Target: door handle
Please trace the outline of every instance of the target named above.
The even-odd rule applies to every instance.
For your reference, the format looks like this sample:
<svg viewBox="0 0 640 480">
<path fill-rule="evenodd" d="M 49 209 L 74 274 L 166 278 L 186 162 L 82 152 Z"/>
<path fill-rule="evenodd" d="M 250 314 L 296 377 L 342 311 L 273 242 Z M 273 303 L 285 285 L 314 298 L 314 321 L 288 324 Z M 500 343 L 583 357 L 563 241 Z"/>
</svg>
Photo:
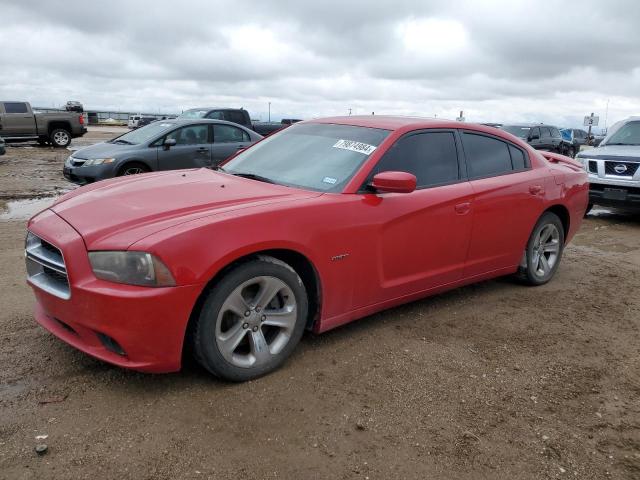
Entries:
<svg viewBox="0 0 640 480">
<path fill-rule="evenodd" d="M 531 185 L 529 188 L 529 190 L 530 194 L 535 195 L 545 194 L 544 193 L 544 188 L 540 185 Z"/>
<path fill-rule="evenodd" d="M 466 202 L 455 205 L 455 210 L 457 214 L 463 215 L 469 212 L 470 211 L 471 203 L 469 202 Z"/>
<path fill-rule="evenodd" d="M 202 153 L 207 153 L 209 150 L 207 148 L 201 147 L 197 149 L 197 152 Z"/>
</svg>

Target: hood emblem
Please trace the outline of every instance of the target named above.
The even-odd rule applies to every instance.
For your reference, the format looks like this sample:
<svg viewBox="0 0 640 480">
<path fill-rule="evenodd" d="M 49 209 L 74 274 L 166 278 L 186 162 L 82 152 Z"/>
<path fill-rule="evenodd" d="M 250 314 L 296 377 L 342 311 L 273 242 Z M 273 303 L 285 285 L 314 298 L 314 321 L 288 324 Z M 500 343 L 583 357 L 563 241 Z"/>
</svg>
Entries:
<svg viewBox="0 0 640 480">
<path fill-rule="evenodd" d="M 616 164 L 614 167 L 615 172 L 619 174 L 621 174 L 625 173 L 628 169 L 628 167 L 624 164 Z"/>
</svg>

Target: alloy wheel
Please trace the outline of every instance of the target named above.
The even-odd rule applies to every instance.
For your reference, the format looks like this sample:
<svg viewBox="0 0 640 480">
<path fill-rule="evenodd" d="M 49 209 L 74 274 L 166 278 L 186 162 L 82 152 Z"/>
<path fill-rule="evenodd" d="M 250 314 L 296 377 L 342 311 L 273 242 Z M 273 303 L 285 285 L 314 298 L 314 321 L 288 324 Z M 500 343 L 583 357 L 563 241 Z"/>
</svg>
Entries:
<svg viewBox="0 0 640 480">
<path fill-rule="evenodd" d="M 292 290 L 287 284 L 278 278 L 270 276 L 258 276 L 244 282 L 233 290 L 224 302 L 218 313 L 215 331 L 215 340 L 218 348 L 225 360 L 235 366 L 245 368 L 259 367 L 268 363 L 286 347 L 293 333 L 297 317 L 297 304 Z"/>
<path fill-rule="evenodd" d="M 540 231 L 536 237 L 533 245 L 532 254 L 532 267 L 537 277 L 545 277 L 551 273 L 558 259 L 560 251 L 560 233 L 555 225 L 551 224 L 546 224 Z"/>
<path fill-rule="evenodd" d="M 63 131 L 59 131 L 55 133 L 53 137 L 55 142 L 59 145 L 64 145 L 68 143 L 69 139 L 69 137 L 67 133 Z"/>
</svg>

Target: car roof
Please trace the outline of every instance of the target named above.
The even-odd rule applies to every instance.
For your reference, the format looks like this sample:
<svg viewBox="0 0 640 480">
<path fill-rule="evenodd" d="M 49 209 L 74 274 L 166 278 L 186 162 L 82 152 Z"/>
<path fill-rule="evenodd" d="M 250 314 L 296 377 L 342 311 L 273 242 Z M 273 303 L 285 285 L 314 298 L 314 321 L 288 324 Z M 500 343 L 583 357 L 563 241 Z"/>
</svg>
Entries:
<svg viewBox="0 0 640 480">
<path fill-rule="evenodd" d="M 240 110 L 244 110 L 244 108 L 224 107 L 194 107 L 196 108 L 191 108 L 184 111 L 204 111 L 219 110 L 226 111 L 231 110 L 235 111 Z"/>
<path fill-rule="evenodd" d="M 515 123 L 513 124 L 503 124 L 502 127 L 525 127 L 529 128 L 538 127 L 543 127 L 560 128 L 556 126 L 551 124 L 537 123 Z"/>
<path fill-rule="evenodd" d="M 158 119 L 158 122 L 163 123 L 169 123 L 177 125 L 210 123 L 211 124 L 225 124 L 243 128 L 248 129 L 242 125 L 236 123 L 223 120 L 202 118 L 173 118 L 171 119 Z"/>
</svg>

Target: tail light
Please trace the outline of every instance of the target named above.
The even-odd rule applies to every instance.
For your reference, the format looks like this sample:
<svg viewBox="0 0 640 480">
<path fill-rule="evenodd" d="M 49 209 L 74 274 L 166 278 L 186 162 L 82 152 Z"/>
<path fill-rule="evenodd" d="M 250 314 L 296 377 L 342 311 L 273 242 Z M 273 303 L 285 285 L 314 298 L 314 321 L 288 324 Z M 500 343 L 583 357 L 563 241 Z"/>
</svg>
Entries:
<svg viewBox="0 0 640 480">
<path fill-rule="evenodd" d="M 79 117 L 79 122 L 82 126 L 84 123 L 84 117 L 85 116 L 81 115 Z"/>
</svg>

